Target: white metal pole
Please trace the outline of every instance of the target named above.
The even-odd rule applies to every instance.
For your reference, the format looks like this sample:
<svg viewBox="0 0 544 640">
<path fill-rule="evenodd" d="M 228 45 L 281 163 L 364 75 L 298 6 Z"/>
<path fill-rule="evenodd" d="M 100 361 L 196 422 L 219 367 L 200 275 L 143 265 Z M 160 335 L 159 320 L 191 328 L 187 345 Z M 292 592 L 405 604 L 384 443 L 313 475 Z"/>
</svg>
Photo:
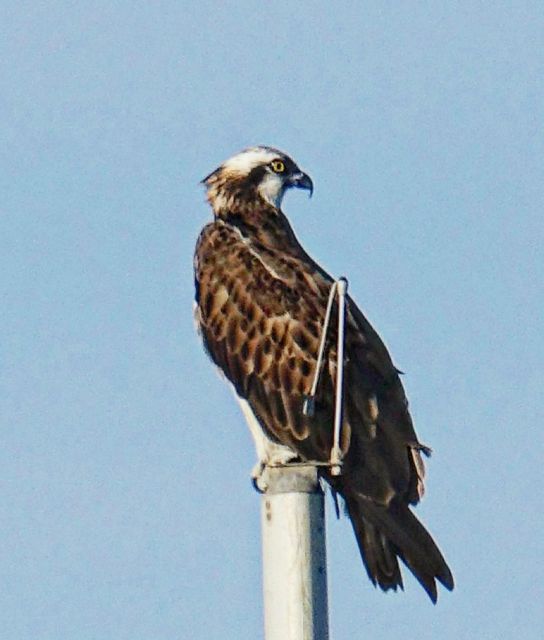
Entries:
<svg viewBox="0 0 544 640">
<path fill-rule="evenodd" d="M 263 578 L 265 634 L 265 640 L 329 640 L 324 501 L 315 466 L 310 465 L 275 468 L 267 467 L 265 472 L 267 489 L 262 498 Z"/>
</svg>

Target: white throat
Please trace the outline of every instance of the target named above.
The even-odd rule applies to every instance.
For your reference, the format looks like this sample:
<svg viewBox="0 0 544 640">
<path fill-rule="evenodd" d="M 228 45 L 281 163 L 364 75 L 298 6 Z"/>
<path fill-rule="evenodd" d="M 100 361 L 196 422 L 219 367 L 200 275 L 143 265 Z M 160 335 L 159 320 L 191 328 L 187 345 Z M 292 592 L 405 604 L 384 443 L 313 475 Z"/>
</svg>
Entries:
<svg viewBox="0 0 544 640">
<path fill-rule="evenodd" d="M 285 189 L 282 179 L 278 175 L 267 172 L 265 176 L 258 187 L 259 194 L 269 203 L 276 208 L 280 209 Z"/>
</svg>

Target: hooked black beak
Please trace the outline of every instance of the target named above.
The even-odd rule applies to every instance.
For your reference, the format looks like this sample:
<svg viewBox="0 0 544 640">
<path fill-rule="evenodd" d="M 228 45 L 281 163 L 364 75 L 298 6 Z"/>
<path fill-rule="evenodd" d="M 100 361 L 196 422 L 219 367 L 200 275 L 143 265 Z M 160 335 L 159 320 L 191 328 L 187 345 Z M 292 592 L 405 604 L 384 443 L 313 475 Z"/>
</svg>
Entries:
<svg viewBox="0 0 544 640">
<path fill-rule="evenodd" d="M 309 197 L 311 197 L 313 193 L 313 183 L 310 177 L 306 174 L 302 172 L 298 172 L 291 175 L 289 179 L 289 186 L 300 188 L 309 191 Z"/>
</svg>

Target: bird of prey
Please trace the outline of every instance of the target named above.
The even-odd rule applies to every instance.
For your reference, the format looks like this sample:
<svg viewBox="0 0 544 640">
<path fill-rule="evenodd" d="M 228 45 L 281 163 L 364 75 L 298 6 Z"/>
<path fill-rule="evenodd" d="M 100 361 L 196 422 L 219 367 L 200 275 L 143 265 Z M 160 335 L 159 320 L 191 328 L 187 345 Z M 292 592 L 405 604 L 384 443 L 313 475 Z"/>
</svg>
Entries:
<svg viewBox="0 0 544 640">
<path fill-rule="evenodd" d="M 318 350 L 329 293 L 334 280 L 304 251 L 281 208 L 282 197 L 289 188 L 313 189 L 312 181 L 286 153 L 262 145 L 244 150 L 225 162 L 203 180 L 214 218 L 200 233 L 195 251 L 196 321 L 207 353 L 232 384 L 254 437 L 259 460 L 253 475 L 258 486 L 262 469 L 267 465 L 306 461 L 328 462 L 333 444 L 333 432 L 337 362 L 337 329 L 334 320 L 330 327 L 312 415 L 305 415 L 303 405 L 310 392 L 316 370 Z M 437 579 L 450 591 L 454 585 L 452 574 L 434 540 L 410 509 L 424 494 L 424 467 L 421 455 L 431 453 L 416 437 L 402 383 L 385 345 L 352 299 L 347 297 L 345 328 L 343 414 L 341 433 L 342 473 L 336 477 L 327 466 L 318 466 L 321 477 L 343 498 L 369 579 L 383 590 L 404 588 L 398 558 L 410 569 L 435 603 L 437 598 Z M 335 303 L 333 318 L 339 314 Z"/>
</svg>

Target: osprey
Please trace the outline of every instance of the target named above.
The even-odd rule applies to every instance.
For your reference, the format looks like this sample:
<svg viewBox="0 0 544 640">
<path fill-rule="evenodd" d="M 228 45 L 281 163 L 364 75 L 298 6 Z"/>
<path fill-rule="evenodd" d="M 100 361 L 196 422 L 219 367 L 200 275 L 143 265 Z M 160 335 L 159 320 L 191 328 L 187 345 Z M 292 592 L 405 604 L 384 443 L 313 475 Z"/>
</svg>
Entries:
<svg viewBox="0 0 544 640">
<path fill-rule="evenodd" d="M 333 444 L 333 433 L 337 355 L 337 330 L 334 321 L 330 327 L 312 415 L 305 415 L 302 405 L 310 393 L 316 370 L 318 350 L 332 278 L 303 250 L 281 208 L 282 197 L 292 187 L 313 191 L 312 181 L 290 157 L 274 148 L 252 147 L 230 158 L 203 180 L 215 220 L 204 227 L 198 239 L 195 253 L 196 321 L 208 354 L 232 384 L 254 437 L 259 461 L 252 474 L 258 487 L 264 466 L 300 461 L 328 462 Z M 436 579 L 451 591 L 454 585 L 452 574 L 435 542 L 410 509 L 424 494 L 424 468 L 422 455 L 431 453 L 416 437 L 403 387 L 386 347 L 352 299 L 347 297 L 345 328 L 343 415 L 340 443 L 343 455 L 342 475 L 334 476 L 328 466 L 319 466 L 320 476 L 343 498 L 369 578 L 384 590 L 403 588 L 398 558 L 406 564 L 435 603 L 437 598 Z"/>
</svg>

